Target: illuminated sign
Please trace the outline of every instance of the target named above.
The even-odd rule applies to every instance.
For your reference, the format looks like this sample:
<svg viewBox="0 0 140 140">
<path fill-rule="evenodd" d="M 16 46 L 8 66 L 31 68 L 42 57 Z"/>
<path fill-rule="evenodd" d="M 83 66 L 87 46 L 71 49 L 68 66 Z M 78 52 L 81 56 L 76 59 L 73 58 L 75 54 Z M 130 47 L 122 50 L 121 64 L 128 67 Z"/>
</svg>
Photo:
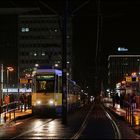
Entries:
<svg viewBox="0 0 140 140">
<path fill-rule="evenodd" d="M 126 82 L 138 82 L 138 77 L 134 77 L 128 76 L 126 78 Z"/>
<path fill-rule="evenodd" d="M 131 76 L 127 76 L 129 77 L 126 77 L 126 82 L 131 82 L 132 81 Z"/>
<path fill-rule="evenodd" d="M 20 83 L 24 84 L 28 83 L 28 79 L 22 78 L 20 78 Z"/>
<path fill-rule="evenodd" d="M 39 80 L 47 80 L 54 79 L 54 75 L 37 75 L 36 79 Z"/>
<path fill-rule="evenodd" d="M 20 78 L 20 83 L 23 84 L 32 83 L 32 79 L 22 78 Z"/>
<path fill-rule="evenodd" d="M 118 47 L 118 51 L 128 51 L 128 49 L 123 47 Z"/>
</svg>

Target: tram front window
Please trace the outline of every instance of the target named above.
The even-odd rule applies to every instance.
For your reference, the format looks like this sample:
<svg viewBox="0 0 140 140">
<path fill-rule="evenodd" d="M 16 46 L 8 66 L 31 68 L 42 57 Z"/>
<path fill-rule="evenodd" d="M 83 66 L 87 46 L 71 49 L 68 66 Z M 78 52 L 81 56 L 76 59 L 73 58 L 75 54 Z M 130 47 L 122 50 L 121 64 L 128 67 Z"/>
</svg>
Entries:
<svg viewBox="0 0 140 140">
<path fill-rule="evenodd" d="M 47 93 L 54 92 L 54 80 L 46 80 L 48 81 L 44 80 L 46 81 L 37 81 L 37 92 L 42 92 Z"/>
</svg>

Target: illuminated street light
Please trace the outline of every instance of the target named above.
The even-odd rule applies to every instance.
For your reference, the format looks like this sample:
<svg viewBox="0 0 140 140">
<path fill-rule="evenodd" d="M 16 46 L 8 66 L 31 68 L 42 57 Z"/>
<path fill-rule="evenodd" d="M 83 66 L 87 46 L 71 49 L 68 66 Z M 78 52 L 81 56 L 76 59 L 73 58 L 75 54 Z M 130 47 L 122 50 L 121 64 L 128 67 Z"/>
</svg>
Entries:
<svg viewBox="0 0 140 140">
<path fill-rule="evenodd" d="M 55 66 L 56 67 L 60 66 L 56 63 Z"/>
<path fill-rule="evenodd" d="M 9 81 L 9 72 L 10 72 L 14 71 L 13 67 L 7 67 L 7 95 L 8 93 Z"/>
<path fill-rule="evenodd" d="M 39 64 L 35 64 L 35 67 L 39 67 Z"/>
</svg>

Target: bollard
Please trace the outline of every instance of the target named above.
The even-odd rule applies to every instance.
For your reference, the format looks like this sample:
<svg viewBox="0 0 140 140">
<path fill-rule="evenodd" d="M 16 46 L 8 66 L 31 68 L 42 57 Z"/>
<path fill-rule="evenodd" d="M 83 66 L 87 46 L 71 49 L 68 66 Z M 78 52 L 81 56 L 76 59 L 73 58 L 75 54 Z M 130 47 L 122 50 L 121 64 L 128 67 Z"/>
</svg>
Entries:
<svg viewBox="0 0 140 140">
<path fill-rule="evenodd" d="M 11 120 L 11 110 L 9 113 L 9 120 Z"/>
<path fill-rule="evenodd" d="M 126 117 L 125 117 L 128 122 L 128 108 L 126 108 Z"/>
<path fill-rule="evenodd" d="M 129 122 L 131 125 L 131 108 L 129 106 Z"/>
<path fill-rule="evenodd" d="M 23 106 L 22 102 L 21 105 L 21 111 L 22 113 Z"/>
<path fill-rule="evenodd" d="M 6 122 L 6 111 L 4 114 L 4 122 Z"/>
<path fill-rule="evenodd" d="M 130 106 L 130 124 L 132 127 L 132 108 Z"/>
<path fill-rule="evenodd" d="M 133 113 L 134 110 L 132 105 L 131 109 L 131 113 L 132 117 L 131 116 L 132 120 L 132 128 L 134 125 L 134 111 Z"/>
</svg>

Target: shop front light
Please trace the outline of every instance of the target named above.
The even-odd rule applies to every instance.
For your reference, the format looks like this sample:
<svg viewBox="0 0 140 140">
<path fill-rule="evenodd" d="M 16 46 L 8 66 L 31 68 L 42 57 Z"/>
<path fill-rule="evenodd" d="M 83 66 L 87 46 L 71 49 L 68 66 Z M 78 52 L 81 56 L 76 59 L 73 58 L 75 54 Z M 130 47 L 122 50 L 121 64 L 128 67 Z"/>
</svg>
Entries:
<svg viewBox="0 0 140 140">
<path fill-rule="evenodd" d="M 41 103 L 41 101 L 39 100 L 35 103 L 38 105 L 42 104 Z"/>
<path fill-rule="evenodd" d="M 54 103 L 54 101 L 53 100 L 49 100 L 49 105 L 53 105 Z"/>
</svg>

